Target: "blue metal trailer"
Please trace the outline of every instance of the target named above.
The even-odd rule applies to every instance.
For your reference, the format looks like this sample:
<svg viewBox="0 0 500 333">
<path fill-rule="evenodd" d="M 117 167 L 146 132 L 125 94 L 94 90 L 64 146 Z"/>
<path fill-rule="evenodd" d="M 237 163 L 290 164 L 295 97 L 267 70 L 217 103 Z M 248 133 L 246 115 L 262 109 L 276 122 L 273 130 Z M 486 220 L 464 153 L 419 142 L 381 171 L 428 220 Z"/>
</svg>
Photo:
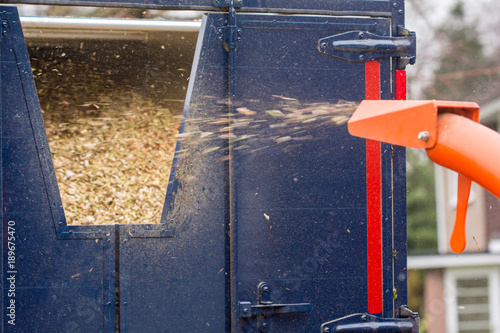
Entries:
<svg viewBox="0 0 500 333">
<path fill-rule="evenodd" d="M 167 0 L 40 0 L 14 1 L 4 0 L 0 3 L 22 3 L 204 10 L 180 133 L 206 133 L 224 130 L 229 135 L 210 140 L 197 140 L 191 136 L 179 138 L 162 215 L 161 223 L 142 225 L 70 225 L 66 222 L 19 17 L 15 7 L 1 6 L 1 138 L 2 271 L 2 332 L 418 332 L 418 316 L 406 308 L 406 203 L 405 149 L 349 136 L 345 120 L 350 114 L 343 101 L 356 103 L 364 99 L 399 99 L 404 97 L 404 67 L 415 60 L 415 36 L 404 28 L 404 1 L 334 0 L 299 1 Z M 227 119 L 223 128 L 216 120 Z"/>
</svg>

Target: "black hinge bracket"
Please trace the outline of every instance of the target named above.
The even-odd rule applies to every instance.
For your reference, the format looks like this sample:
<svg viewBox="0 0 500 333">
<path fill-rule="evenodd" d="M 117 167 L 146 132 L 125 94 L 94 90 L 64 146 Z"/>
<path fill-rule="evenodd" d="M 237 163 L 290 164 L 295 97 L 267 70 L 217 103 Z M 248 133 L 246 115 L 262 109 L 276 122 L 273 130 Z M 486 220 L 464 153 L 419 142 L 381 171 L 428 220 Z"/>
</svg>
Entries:
<svg viewBox="0 0 500 333">
<path fill-rule="evenodd" d="M 269 332 L 271 326 L 269 317 L 274 315 L 296 313 L 303 313 L 312 311 L 312 307 L 310 303 L 277 304 L 273 303 L 271 300 L 271 288 L 267 283 L 263 282 L 258 285 L 258 304 L 254 305 L 247 301 L 239 301 L 239 318 L 245 318 L 258 317 L 258 327 L 260 332 Z"/>
<path fill-rule="evenodd" d="M 322 324 L 321 329 L 321 333 L 331 333 L 335 332 L 340 333 L 370 332 L 385 333 L 419 333 L 419 319 L 418 314 L 411 311 L 405 306 L 400 307 L 400 318 L 383 318 L 375 316 L 371 314 L 354 314 Z"/>
<path fill-rule="evenodd" d="M 236 49 L 238 45 L 241 40 L 241 29 L 234 25 L 229 25 L 216 28 L 217 38 L 217 42 L 225 46 L 226 50 L 232 49 Z"/>
<path fill-rule="evenodd" d="M 229 8 L 227 7 L 241 8 L 243 5 L 243 0 L 213 0 L 213 6 L 220 8 Z"/>
<path fill-rule="evenodd" d="M 362 62 L 391 57 L 398 58 L 398 67 L 401 68 L 409 64 L 414 64 L 416 59 L 416 38 L 415 34 L 402 27 L 398 27 L 398 37 L 381 36 L 364 31 L 351 31 L 320 39 L 318 42 L 318 49 L 320 53 L 331 56 L 351 62 Z"/>
<path fill-rule="evenodd" d="M 228 11 L 228 17 L 226 26 L 216 27 L 217 39 L 217 43 L 224 45 L 226 51 L 232 50 L 236 49 L 241 40 L 241 30 L 236 24 L 236 13 L 235 9 L 242 7 L 242 0 L 214 0 L 214 6 L 222 8 Z"/>
</svg>

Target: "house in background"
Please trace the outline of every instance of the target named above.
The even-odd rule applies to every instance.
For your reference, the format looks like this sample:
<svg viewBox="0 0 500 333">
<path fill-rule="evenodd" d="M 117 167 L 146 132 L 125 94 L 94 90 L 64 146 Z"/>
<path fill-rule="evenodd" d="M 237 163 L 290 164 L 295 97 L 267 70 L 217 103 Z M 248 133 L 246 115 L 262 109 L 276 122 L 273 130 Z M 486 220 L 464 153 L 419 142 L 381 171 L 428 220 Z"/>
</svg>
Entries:
<svg viewBox="0 0 500 333">
<path fill-rule="evenodd" d="M 435 170 L 438 243 L 438 254 L 425 256 L 408 256 L 408 269 L 425 270 L 424 293 L 425 310 L 423 316 L 428 333 L 473 333 L 500 333 L 500 200 L 473 182 L 470 198 L 466 223 L 467 245 L 465 251 L 458 255 L 451 252 L 449 241 L 453 228 L 456 211 L 457 195 L 457 173 L 436 165 Z M 481 104 L 481 123 L 500 132 L 500 96 Z"/>
</svg>

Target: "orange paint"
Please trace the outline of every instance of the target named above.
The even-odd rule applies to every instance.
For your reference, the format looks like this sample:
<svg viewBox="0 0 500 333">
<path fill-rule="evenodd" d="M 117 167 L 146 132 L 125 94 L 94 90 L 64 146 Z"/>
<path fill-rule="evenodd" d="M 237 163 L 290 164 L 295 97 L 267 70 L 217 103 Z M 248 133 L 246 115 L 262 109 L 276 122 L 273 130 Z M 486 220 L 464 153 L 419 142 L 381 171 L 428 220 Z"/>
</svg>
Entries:
<svg viewBox="0 0 500 333">
<path fill-rule="evenodd" d="M 465 219 L 472 180 L 500 198 L 500 134 L 478 123 L 479 117 L 479 107 L 476 103 L 466 102 L 434 101 L 363 101 L 358 109 L 350 120 L 348 126 L 349 131 L 352 135 L 408 147 L 425 148 L 430 159 L 436 163 L 453 170 L 459 173 L 458 185 L 457 214 L 454 228 L 450 242 L 451 249 L 457 253 L 462 252 L 466 245 L 465 226 Z M 419 139 L 420 134 L 425 131 L 428 135 L 428 140 Z"/>
</svg>

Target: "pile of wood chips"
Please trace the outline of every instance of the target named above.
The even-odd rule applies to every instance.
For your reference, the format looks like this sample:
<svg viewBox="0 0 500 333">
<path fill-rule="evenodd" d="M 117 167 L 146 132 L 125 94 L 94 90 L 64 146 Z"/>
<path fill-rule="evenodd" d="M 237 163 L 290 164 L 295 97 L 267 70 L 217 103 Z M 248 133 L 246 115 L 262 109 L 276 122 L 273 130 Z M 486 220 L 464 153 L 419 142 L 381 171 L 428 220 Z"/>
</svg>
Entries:
<svg viewBox="0 0 500 333">
<path fill-rule="evenodd" d="M 165 98 L 164 87 L 145 81 L 139 86 L 130 83 L 133 79 L 118 74 L 128 71 L 118 65 L 105 67 L 95 58 L 95 52 L 86 53 L 81 50 L 45 49 L 30 49 L 31 60 L 48 138 L 66 218 L 69 224 L 159 223 L 168 182 L 183 101 Z M 120 58 L 118 53 L 115 58 Z"/>
</svg>

